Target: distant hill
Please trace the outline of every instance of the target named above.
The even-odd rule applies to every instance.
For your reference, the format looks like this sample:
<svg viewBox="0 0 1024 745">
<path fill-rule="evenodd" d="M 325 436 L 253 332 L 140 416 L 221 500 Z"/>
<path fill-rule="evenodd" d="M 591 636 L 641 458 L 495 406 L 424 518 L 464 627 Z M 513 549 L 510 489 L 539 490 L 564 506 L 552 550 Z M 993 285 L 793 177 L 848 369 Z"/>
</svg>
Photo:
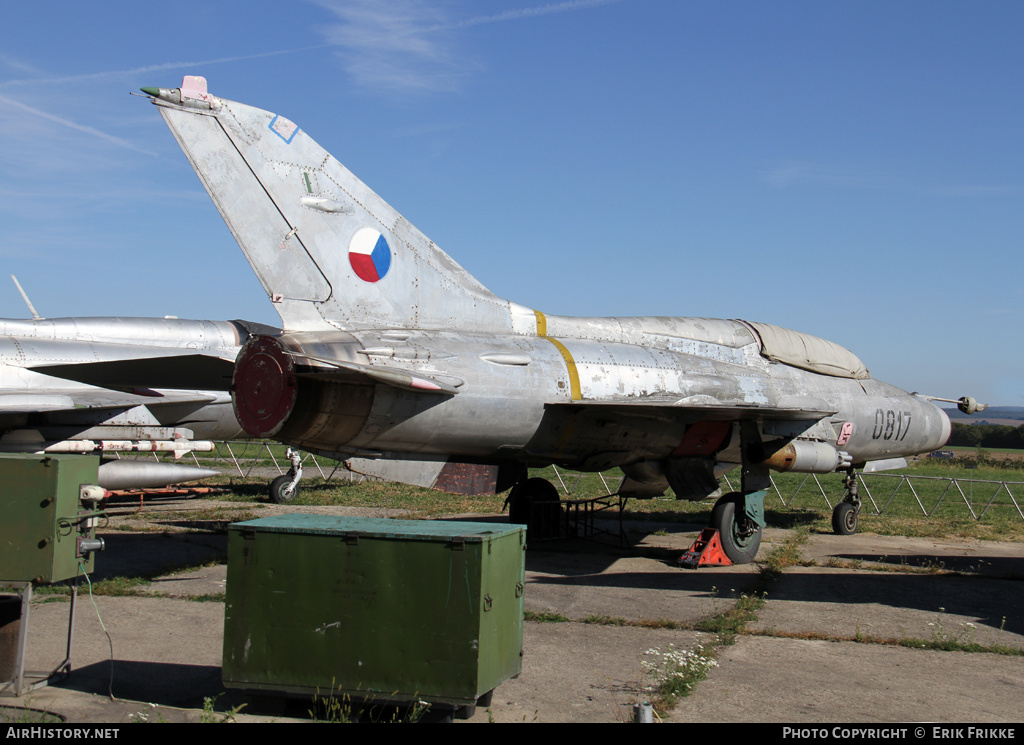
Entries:
<svg viewBox="0 0 1024 745">
<path fill-rule="evenodd" d="M 944 409 L 951 420 L 963 423 L 982 424 L 1005 424 L 1024 423 L 1024 407 L 1014 406 L 991 406 L 985 410 L 972 415 L 964 414 L 956 408 L 948 408 Z"/>
</svg>

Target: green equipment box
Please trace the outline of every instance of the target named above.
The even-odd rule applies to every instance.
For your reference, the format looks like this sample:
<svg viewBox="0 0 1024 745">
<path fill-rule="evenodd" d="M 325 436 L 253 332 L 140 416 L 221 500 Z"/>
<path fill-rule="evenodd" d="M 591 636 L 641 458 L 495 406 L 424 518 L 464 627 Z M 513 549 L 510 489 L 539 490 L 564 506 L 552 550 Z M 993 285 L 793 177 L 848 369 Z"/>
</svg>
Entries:
<svg viewBox="0 0 1024 745">
<path fill-rule="evenodd" d="M 3 520 L 0 526 L 0 581 L 55 583 L 92 572 L 94 564 L 95 519 L 103 513 L 88 510 L 82 502 L 82 486 L 96 486 L 99 462 L 96 456 L 57 454 L 39 455 L 0 454 L 0 481 L 3 485 Z"/>
<path fill-rule="evenodd" d="M 502 682 L 521 673 L 525 529 L 517 525 L 451 521 L 415 521 L 292 514 L 237 523 L 229 527 L 223 668 L 225 687 L 318 696 L 341 695 L 384 703 L 423 702 L 472 707 Z"/>
</svg>

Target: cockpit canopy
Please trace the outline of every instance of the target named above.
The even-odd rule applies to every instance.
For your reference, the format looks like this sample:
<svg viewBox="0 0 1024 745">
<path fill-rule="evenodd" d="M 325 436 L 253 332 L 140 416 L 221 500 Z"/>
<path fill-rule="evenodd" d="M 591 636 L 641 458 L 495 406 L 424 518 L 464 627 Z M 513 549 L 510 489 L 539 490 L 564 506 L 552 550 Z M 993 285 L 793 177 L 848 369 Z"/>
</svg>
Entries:
<svg viewBox="0 0 1024 745">
<path fill-rule="evenodd" d="M 870 379 L 870 373 L 858 357 L 842 346 L 821 338 L 769 324 L 741 321 L 745 325 L 752 330 L 760 342 L 762 356 L 770 360 L 828 376 L 857 379 Z"/>
</svg>

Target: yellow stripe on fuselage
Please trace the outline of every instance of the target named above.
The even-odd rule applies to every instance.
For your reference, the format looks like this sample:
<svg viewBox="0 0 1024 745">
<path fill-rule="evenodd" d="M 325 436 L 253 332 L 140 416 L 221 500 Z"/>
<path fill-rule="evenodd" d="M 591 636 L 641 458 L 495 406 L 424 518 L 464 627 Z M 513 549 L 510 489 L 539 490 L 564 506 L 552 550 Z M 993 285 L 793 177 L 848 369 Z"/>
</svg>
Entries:
<svg viewBox="0 0 1024 745">
<path fill-rule="evenodd" d="M 570 386 L 571 400 L 577 401 L 582 399 L 580 381 L 576 364 L 569 350 L 561 342 L 554 338 L 547 336 L 547 331 L 546 316 L 541 312 L 536 310 L 534 311 L 537 321 L 537 335 L 550 341 L 558 350 L 565 362 L 570 382 Z"/>
<path fill-rule="evenodd" d="M 540 337 L 546 337 L 546 316 L 541 311 L 534 310 L 537 324 L 537 335 Z"/>
</svg>

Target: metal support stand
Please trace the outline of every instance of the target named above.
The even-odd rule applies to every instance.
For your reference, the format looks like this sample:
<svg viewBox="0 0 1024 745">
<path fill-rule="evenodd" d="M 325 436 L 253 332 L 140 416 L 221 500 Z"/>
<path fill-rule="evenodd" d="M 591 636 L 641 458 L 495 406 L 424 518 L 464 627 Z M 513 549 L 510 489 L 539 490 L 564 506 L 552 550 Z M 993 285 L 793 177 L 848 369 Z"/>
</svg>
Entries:
<svg viewBox="0 0 1024 745">
<path fill-rule="evenodd" d="M 544 502 L 536 502 L 531 505 L 531 514 L 543 528 L 533 536 L 528 536 L 529 540 L 546 541 L 574 538 L 595 540 L 602 536 L 616 539 L 621 547 L 629 547 L 629 541 L 623 526 L 623 515 L 627 499 L 618 495 L 609 495 L 600 497 Z M 598 526 L 595 520 L 599 513 L 617 509 L 618 521 L 618 533 Z"/>
<path fill-rule="evenodd" d="M 602 496 L 583 500 L 564 500 L 566 531 L 575 530 L 577 537 L 593 539 L 598 536 L 604 536 L 615 537 L 615 532 L 599 528 L 595 525 L 595 518 L 598 513 L 616 509 L 618 520 L 618 542 L 621 547 L 629 547 L 629 540 L 623 526 L 623 515 L 627 499 L 617 495 Z"/>
<path fill-rule="evenodd" d="M 33 587 L 31 582 L 10 583 L 20 594 L 20 615 L 18 621 L 16 648 L 13 660 L 13 670 L 6 670 L 7 674 L 13 673 L 13 677 L 7 681 L 0 682 L 0 696 L 11 697 L 19 697 L 27 692 L 67 678 L 71 670 L 71 655 L 78 584 L 74 581 L 70 583 L 71 595 L 66 653 L 65 659 L 52 671 L 25 671 L 25 655 Z M 4 657 L 8 658 L 9 649 L 4 649 Z M 3 641 L 8 641 L 6 632 Z"/>
</svg>

